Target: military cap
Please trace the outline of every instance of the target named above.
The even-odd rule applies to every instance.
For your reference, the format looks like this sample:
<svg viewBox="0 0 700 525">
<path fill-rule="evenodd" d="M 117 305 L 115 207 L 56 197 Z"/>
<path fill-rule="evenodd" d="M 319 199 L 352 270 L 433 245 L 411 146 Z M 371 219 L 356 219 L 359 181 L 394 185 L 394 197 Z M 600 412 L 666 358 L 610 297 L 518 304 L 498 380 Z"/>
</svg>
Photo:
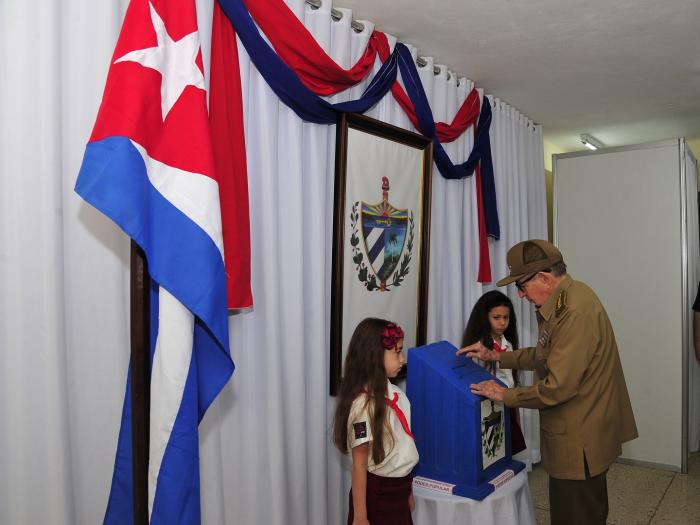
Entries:
<svg viewBox="0 0 700 525">
<path fill-rule="evenodd" d="M 507 263 L 509 271 L 509 275 L 498 281 L 496 286 L 503 286 L 519 280 L 524 277 L 550 268 L 555 264 L 564 261 L 561 252 L 552 244 L 544 240 L 536 239 L 531 239 L 517 244 L 510 249 L 507 254 Z"/>
</svg>

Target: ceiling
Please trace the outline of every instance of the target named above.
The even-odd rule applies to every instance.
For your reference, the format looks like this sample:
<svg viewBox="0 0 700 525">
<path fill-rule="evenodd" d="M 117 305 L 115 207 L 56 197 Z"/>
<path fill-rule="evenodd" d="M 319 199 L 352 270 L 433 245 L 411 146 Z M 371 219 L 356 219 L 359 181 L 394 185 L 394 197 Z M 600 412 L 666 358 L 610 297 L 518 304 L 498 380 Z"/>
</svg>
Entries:
<svg viewBox="0 0 700 525">
<path fill-rule="evenodd" d="M 469 78 L 486 91 L 514 106 L 544 128 L 545 139 L 564 151 L 581 150 L 580 133 L 589 133 L 607 146 L 618 146 L 677 137 L 700 138 L 700 0 L 593 0 L 576 2 L 563 0 L 408 0 L 397 2 L 379 2 L 375 0 L 335 0 L 335 6 L 351 8 L 355 19 L 372 21 L 378 29 L 416 46 L 420 56 L 433 56 L 436 64 L 444 64 L 458 75 Z"/>
</svg>

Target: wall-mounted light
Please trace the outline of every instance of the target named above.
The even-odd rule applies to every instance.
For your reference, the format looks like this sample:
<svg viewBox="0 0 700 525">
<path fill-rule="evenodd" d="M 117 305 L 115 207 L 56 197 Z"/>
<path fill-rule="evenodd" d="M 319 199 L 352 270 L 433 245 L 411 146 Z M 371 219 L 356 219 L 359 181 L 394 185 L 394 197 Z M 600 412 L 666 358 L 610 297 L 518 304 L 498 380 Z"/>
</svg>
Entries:
<svg viewBox="0 0 700 525">
<path fill-rule="evenodd" d="M 600 149 L 606 147 L 600 141 L 588 134 L 581 134 L 580 137 L 581 142 L 589 149 L 594 150 Z"/>
</svg>

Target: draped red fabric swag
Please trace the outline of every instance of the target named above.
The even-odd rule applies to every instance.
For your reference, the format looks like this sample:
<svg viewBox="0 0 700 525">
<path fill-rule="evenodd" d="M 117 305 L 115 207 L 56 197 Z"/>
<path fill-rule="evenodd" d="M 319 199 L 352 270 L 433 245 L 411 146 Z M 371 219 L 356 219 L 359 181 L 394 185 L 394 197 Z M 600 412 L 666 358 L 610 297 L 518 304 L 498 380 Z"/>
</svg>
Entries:
<svg viewBox="0 0 700 525">
<path fill-rule="evenodd" d="M 210 94 L 210 112 L 217 172 L 220 188 L 229 308 L 245 308 L 253 305 L 250 281 L 250 238 L 247 175 L 241 86 L 235 32 L 216 2 L 212 32 L 212 48 Z M 327 54 L 296 16 L 282 0 L 244 0 L 245 5 L 254 21 L 266 36 L 278 55 L 297 75 L 302 83 L 319 96 L 333 95 L 355 85 L 371 73 L 377 56 L 383 63 L 390 56 L 390 50 L 387 35 L 375 30 L 369 38 L 367 47 L 357 62 L 349 69 L 342 68 Z M 475 133 L 481 105 L 477 89 L 472 89 L 458 110 L 451 123 L 436 122 L 437 139 L 442 143 L 454 141 L 471 126 Z M 482 198 L 480 169 L 477 165 L 475 176 L 480 258 L 477 278 L 478 282 L 491 282 L 491 270 Z M 398 80 L 392 88 L 392 94 L 415 128 L 419 128 L 414 106 Z"/>
<path fill-rule="evenodd" d="M 227 301 L 229 309 L 253 307 L 253 300 L 251 286 L 251 246 L 246 152 L 243 119 L 242 93 L 238 55 L 235 33 L 229 21 L 215 2 L 212 30 L 212 49 L 211 54 L 209 110 L 213 149 L 220 196 L 227 290 Z"/>
</svg>

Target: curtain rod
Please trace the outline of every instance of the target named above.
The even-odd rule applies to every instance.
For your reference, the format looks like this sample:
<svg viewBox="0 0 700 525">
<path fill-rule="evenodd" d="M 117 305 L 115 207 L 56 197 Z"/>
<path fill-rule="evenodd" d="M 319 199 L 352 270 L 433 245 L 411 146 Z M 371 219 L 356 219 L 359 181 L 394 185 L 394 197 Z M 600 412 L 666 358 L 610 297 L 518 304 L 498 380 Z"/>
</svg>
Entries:
<svg viewBox="0 0 700 525">
<path fill-rule="evenodd" d="M 351 26 L 355 32 L 359 33 L 363 31 L 365 27 L 362 23 L 351 19 Z M 331 16 L 334 21 L 340 21 L 343 17 L 343 13 L 335 8 L 331 8 Z M 320 8 L 322 4 L 322 0 L 305 0 L 305 3 L 315 10 Z"/>
<path fill-rule="evenodd" d="M 355 32 L 359 33 L 363 31 L 365 27 L 363 23 L 353 20 L 351 22 L 351 26 Z M 331 8 L 331 16 L 334 21 L 340 21 L 343 17 L 343 13 L 335 8 Z M 322 4 L 322 0 L 305 0 L 305 3 L 315 10 L 320 8 Z M 417 57 L 416 62 L 419 67 L 424 67 L 427 65 L 427 61 L 422 57 Z M 434 75 L 438 75 L 441 71 L 439 67 L 434 67 L 433 70 Z M 448 80 L 452 77 L 448 70 Z"/>
<path fill-rule="evenodd" d="M 422 57 L 418 56 L 416 59 L 416 64 L 420 67 L 425 67 L 428 63 L 426 59 Z M 434 65 L 433 70 L 434 75 L 436 75 L 440 74 L 441 70 L 439 67 L 435 66 Z M 451 78 L 451 74 L 448 70 L 447 76 L 448 80 Z"/>
</svg>

